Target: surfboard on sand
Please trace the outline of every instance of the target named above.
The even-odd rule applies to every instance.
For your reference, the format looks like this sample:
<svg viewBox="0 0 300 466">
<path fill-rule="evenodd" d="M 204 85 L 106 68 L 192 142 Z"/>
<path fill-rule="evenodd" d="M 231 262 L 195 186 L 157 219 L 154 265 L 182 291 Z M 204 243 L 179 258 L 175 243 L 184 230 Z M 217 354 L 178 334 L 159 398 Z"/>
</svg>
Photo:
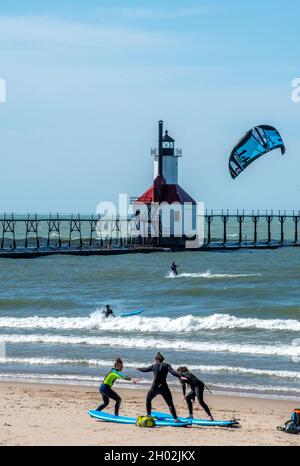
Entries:
<svg viewBox="0 0 300 466">
<path fill-rule="evenodd" d="M 132 417 L 118 416 L 101 411 L 90 410 L 88 413 L 92 418 L 98 419 L 103 421 L 124 424 L 136 425 L 136 418 Z M 156 421 L 156 427 L 186 427 L 192 424 L 189 420 L 184 420 L 178 424 L 174 422 L 173 417 L 168 419 L 160 419 Z"/>
<path fill-rule="evenodd" d="M 240 427 L 239 421 L 235 420 L 216 420 L 214 421 L 202 419 L 190 419 L 192 425 L 204 426 L 209 427 L 236 427 L 234 428 Z M 161 420 L 169 420 L 171 419 L 170 414 L 167 414 L 159 412 L 152 412 L 152 416 L 156 419 Z M 188 419 L 182 418 L 178 418 L 182 421 Z"/>
</svg>

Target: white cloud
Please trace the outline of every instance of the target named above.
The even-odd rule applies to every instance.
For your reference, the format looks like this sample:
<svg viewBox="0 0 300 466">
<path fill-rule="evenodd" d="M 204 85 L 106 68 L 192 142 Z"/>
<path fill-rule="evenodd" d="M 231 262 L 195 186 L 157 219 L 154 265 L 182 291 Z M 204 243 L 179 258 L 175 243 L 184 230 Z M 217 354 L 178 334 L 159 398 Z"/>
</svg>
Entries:
<svg viewBox="0 0 300 466">
<path fill-rule="evenodd" d="M 98 15 L 101 16 L 111 15 L 124 17 L 130 19 L 164 20 L 168 20 L 192 17 L 201 16 L 209 14 L 213 14 L 224 10 L 224 7 L 221 7 L 214 4 L 204 4 L 192 7 L 180 8 L 172 8 L 172 4 L 169 9 L 149 8 L 105 8 L 98 10 Z"/>
<path fill-rule="evenodd" d="M 151 49 L 158 46 L 167 47 L 179 40 L 177 35 L 157 32 L 146 32 L 131 28 L 121 27 L 107 27 L 93 23 L 70 21 L 55 17 L 29 16 L 18 17 L 0 16 L 0 24 L 1 48 L 8 46 L 17 46 L 33 45 L 38 46 L 49 45 L 79 47 L 79 48 L 86 47 L 111 50 L 113 47 L 118 47 L 120 51 L 133 47 Z"/>
</svg>

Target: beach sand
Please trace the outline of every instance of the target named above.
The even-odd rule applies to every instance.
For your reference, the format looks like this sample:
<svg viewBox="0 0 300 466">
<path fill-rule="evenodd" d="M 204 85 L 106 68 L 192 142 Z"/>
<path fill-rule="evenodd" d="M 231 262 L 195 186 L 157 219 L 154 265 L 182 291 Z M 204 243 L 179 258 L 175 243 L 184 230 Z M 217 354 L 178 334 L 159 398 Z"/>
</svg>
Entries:
<svg viewBox="0 0 300 466">
<path fill-rule="evenodd" d="M 208 428 L 207 427 L 142 429 L 131 425 L 122 425 L 106 423 L 92 419 L 87 415 L 87 411 L 98 407 L 99 397 L 97 387 L 86 387 L 66 385 L 48 385 L 8 382 L 0 382 L 0 445 L 94 445 L 117 446 L 184 446 L 219 445 L 271 445 L 300 446 L 300 437 L 278 432 L 275 427 L 283 424 L 290 416 L 297 403 L 267 399 L 212 395 L 206 394 L 206 399 L 215 417 L 222 419 L 239 418 L 242 427 L 238 429 Z M 116 387 L 123 399 L 121 414 L 132 416 L 145 414 L 145 399 L 146 391 L 142 389 L 123 389 Z M 179 414 L 187 416 L 181 393 L 175 392 L 174 398 Z M 159 396 L 154 402 L 154 409 L 167 411 L 162 400 Z M 197 408 L 194 415 L 203 418 L 205 414 Z M 112 406 L 107 410 L 113 412 Z"/>
</svg>

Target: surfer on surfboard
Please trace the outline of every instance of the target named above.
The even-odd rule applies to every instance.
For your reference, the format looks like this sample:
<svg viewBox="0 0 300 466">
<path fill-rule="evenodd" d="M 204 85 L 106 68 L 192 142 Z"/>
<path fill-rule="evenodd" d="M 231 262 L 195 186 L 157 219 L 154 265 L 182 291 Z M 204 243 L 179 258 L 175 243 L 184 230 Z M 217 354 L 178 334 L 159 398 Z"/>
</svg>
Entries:
<svg viewBox="0 0 300 466">
<path fill-rule="evenodd" d="M 178 274 L 177 268 L 180 267 L 173 261 L 171 265 L 171 271 L 176 277 Z"/>
<path fill-rule="evenodd" d="M 115 381 L 119 378 L 124 380 L 131 381 L 136 385 L 136 380 L 132 379 L 129 377 L 122 374 L 123 366 L 123 361 L 118 357 L 111 371 L 107 375 L 99 387 L 99 391 L 103 399 L 103 403 L 98 407 L 96 411 L 101 411 L 108 406 L 111 399 L 115 401 L 115 415 L 118 416 L 121 403 L 121 398 L 112 388 Z"/>
<path fill-rule="evenodd" d="M 106 305 L 105 309 L 103 311 L 104 317 L 107 318 L 112 317 L 110 316 L 114 317 L 115 317 L 115 316 L 112 309 L 111 310 L 110 305 Z"/>
<path fill-rule="evenodd" d="M 177 373 L 180 378 L 182 384 L 183 394 L 187 404 L 189 412 L 189 418 L 193 420 L 193 407 L 192 402 L 197 398 L 200 405 L 211 419 L 211 421 L 215 421 L 208 406 L 204 401 L 203 396 L 205 384 L 189 371 L 187 367 L 180 367 L 177 369 Z M 186 396 L 186 385 L 190 386 L 190 391 Z"/>
<path fill-rule="evenodd" d="M 179 422 L 173 401 L 172 395 L 167 382 L 167 377 L 168 373 L 172 374 L 175 377 L 180 378 L 179 374 L 168 364 L 164 362 L 164 358 L 159 351 L 155 357 L 155 364 L 145 368 L 138 368 L 138 370 L 144 373 L 149 372 L 153 372 L 153 376 L 154 376 L 152 385 L 147 395 L 146 401 L 146 405 L 147 415 L 151 417 L 152 405 L 152 401 L 156 396 L 161 395 L 165 401 L 169 408 L 170 412 L 173 417 L 175 422 Z"/>
</svg>

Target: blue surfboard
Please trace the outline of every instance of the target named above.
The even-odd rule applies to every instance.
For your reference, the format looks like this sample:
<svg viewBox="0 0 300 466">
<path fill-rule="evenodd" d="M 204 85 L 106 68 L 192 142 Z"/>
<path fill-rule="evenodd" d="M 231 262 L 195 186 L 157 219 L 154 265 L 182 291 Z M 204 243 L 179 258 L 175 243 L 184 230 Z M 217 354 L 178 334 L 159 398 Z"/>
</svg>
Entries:
<svg viewBox="0 0 300 466">
<path fill-rule="evenodd" d="M 128 317 L 138 315 L 144 312 L 144 310 L 132 310 L 134 311 L 126 312 L 122 312 L 118 314 L 118 316 L 123 317 Z"/>
<path fill-rule="evenodd" d="M 136 425 L 136 418 L 130 417 L 121 416 L 117 416 L 101 411 L 90 410 L 88 413 L 91 417 L 97 419 L 108 422 L 112 422 L 121 424 L 125 424 Z M 160 419 L 156 421 L 156 426 L 161 427 L 186 427 L 191 425 L 191 421 L 187 420 L 183 420 L 182 422 L 178 423 L 174 422 L 173 418 L 168 419 Z"/>
<path fill-rule="evenodd" d="M 234 420 L 225 420 L 221 421 L 217 420 L 214 421 L 202 419 L 191 419 L 190 422 L 194 425 L 210 427 L 240 427 L 240 425 L 238 421 Z M 169 420 L 171 419 L 170 414 L 167 414 L 159 412 L 152 412 L 152 416 L 156 419 L 161 420 Z M 187 419 L 179 417 L 180 421 L 187 420 Z"/>
</svg>

